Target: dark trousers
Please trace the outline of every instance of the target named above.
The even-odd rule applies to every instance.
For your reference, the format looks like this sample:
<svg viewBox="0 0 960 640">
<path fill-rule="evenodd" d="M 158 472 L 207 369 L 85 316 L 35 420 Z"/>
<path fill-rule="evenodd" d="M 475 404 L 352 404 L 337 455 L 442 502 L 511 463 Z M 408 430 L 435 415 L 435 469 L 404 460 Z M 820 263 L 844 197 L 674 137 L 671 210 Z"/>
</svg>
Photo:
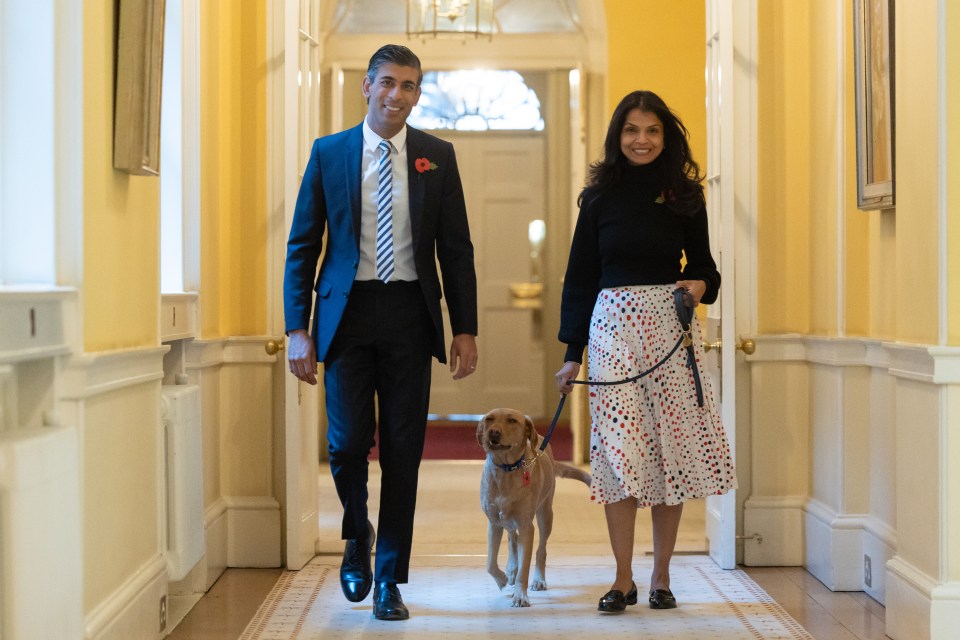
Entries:
<svg viewBox="0 0 960 640">
<path fill-rule="evenodd" d="M 364 537 L 367 533 L 368 457 L 378 430 L 379 455 L 382 477 L 374 580 L 407 583 L 411 548 L 419 467 L 423 449 L 429 400 L 432 348 L 434 331 L 418 282 L 356 282 L 324 364 L 330 462 L 335 486 L 344 509 L 341 537 L 348 539 Z"/>
</svg>

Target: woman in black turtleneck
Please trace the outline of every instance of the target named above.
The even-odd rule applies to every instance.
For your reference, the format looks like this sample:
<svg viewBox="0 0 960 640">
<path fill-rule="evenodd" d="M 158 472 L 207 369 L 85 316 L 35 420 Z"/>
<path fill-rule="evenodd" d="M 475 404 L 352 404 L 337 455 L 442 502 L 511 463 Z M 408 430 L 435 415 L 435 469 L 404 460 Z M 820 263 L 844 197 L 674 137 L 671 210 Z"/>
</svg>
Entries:
<svg viewBox="0 0 960 640">
<path fill-rule="evenodd" d="M 591 381 L 623 380 L 648 369 L 667 356 L 681 334 L 672 292 L 677 288 L 688 290 L 694 304 L 715 302 L 721 279 L 710 251 L 701 170 L 691 155 L 686 127 L 655 93 L 639 90 L 626 96 L 615 110 L 604 142 L 604 157 L 591 165 L 587 185 L 579 197 L 580 212 L 571 247 L 562 295 L 560 341 L 567 345 L 565 363 L 556 376 L 560 393 L 570 393 L 586 347 Z M 726 435 L 714 405 L 708 379 L 704 379 L 704 404 L 699 407 L 692 371 L 687 368 L 685 350 L 680 349 L 652 374 L 626 385 L 590 386 L 592 501 L 603 504 L 617 569 L 611 589 L 599 601 L 600 612 L 620 612 L 638 599 L 631 565 L 637 507 L 651 507 L 654 543 L 654 565 L 649 584 L 649 607 L 660 609 L 676 608 L 669 572 L 684 501 L 727 492 L 737 486 Z M 698 360 L 701 355 L 699 327 L 695 319 L 693 339 Z"/>
</svg>

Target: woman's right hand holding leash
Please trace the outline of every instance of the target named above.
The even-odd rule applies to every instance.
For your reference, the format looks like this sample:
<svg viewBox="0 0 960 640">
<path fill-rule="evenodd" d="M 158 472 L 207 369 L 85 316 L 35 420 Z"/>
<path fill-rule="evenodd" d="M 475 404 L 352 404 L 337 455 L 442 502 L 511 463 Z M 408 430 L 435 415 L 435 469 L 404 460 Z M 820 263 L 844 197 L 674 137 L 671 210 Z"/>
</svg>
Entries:
<svg viewBox="0 0 960 640">
<path fill-rule="evenodd" d="M 579 374 L 581 364 L 573 361 L 569 361 L 564 363 L 563 367 L 556 373 L 557 386 L 560 393 L 566 395 L 575 387 L 571 381 L 576 379 Z"/>
</svg>

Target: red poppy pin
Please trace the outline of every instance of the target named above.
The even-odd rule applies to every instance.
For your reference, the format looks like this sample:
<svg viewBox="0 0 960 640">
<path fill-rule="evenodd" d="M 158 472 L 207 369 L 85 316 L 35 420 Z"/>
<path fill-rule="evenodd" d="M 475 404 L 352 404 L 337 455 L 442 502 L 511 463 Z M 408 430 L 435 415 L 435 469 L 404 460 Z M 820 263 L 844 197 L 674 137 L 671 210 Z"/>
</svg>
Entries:
<svg viewBox="0 0 960 640">
<path fill-rule="evenodd" d="M 432 162 L 426 158 L 419 158 L 415 160 L 415 167 L 418 173 L 422 174 L 425 172 L 437 169 L 438 165 Z"/>
</svg>

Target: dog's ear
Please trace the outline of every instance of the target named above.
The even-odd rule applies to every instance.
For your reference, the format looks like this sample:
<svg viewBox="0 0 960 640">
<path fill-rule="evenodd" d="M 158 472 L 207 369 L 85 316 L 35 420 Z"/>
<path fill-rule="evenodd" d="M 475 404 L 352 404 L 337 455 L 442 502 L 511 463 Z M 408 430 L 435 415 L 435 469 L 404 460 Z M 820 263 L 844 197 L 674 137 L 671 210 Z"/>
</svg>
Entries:
<svg viewBox="0 0 960 640">
<path fill-rule="evenodd" d="M 524 415 L 527 438 L 529 439 L 531 447 L 531 451 L 535 451 L 538 445 L 539 437 L 531 417 Z"/>
<path fill-rule="evenodd" d="M 477 427 L 476 436 L 478 443 L 482 448 L 483 445 L 483 434 L 484 432 L 486 415 L 479 420 Z"/>
</svg>

